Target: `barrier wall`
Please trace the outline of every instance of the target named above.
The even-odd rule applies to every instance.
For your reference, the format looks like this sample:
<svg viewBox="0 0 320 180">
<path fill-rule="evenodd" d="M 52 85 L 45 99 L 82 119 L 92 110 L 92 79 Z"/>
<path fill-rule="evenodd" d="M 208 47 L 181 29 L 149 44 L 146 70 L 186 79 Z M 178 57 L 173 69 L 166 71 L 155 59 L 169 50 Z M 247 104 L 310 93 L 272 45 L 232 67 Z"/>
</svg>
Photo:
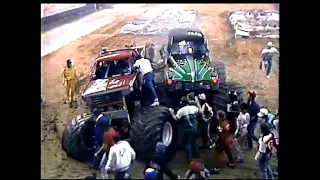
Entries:
<svg viewBox="0 0 320 180">
<path fill-rule="evenodd" d="M 102 9 L 111 8 L 113 7 L 113 4 L 88 4 L 85 6 L 66 11 L 56 14 L 49 16 L 48 16 L 41 18 L 41 31 L 42 33 L 48 31 L 52 29 L 60 26 L 64 24 L 72 22 L 90 14 Z"/>
</svg>

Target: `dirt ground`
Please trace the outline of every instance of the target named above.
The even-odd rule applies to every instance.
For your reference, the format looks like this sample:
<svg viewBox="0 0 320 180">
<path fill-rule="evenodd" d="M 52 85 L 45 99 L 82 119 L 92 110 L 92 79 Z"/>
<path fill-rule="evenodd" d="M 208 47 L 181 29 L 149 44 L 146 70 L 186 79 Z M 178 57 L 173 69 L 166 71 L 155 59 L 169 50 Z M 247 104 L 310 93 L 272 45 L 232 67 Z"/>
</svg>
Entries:
<svg viewBox="0 0 320 180">
<path fill-rule="evenodd" d="M 145 43 L 150 37 L 157 43 L 163 43 L 163 37 L 147 36 L 119 35 L 120 28 L 125 24 L 130 22 L 135 16 L 131 13 L 130 15 L 117 17 L 116 21 L 99 29 L 91 34 L 105 35 L 107 34 L 111 36 L 85 36 L 75 41 L 44 57 L 42 61 L 42 97 L 46 100 L 46 105 L 42 109 L 41 129 L 42 133 L 41 138 L 41 178 L 66 178 L 71 179 L 82 178 L 89 174 L 92 170 L 85 164 L 77 162 L 67 157 L 61 148 L 61 135 L 59 130 L 75 115 L 88 111 L 81 103 L 77 109 L 71 109 L 66 105 L 61 102 L 64 95 L 65 89 L 62 85 L 61 73 L 67 59 L 72 58 L 80 78 L 79 87 L 79 93 L 82 90 L 87 82 L 92 63 L 97 54 L 99 47 L 105 46 L 111 49 L 122 48 L 134 38 L 139 45 Z M 231 27 L 227 20 L 227 11 L 238 10 L 246 10 L 256 9 L 271 10 L 277 7 L 273 4 L 176 4 L 164 5 L 150 4 L 142 8 L 155 8 L 166 6 L 177 7 L 187 9 L 193 9 L 199 12 L 200 17 L 200 21 L 197 25 L 204 33 L 208 37 L 211 51 L 213 55 L 213 59 L 222 61 L 226 64 L 228 76 L 228 81 L 238 82 L 248 89 L 256 90 L 258 93 L 258 101 L 263 105 L 275 112 L 278 108 L 278 95 L 279 61 L 275 60 L 273 72 L 270 79 L 266 78 L 264 73 L 259 69 L 260 55 L 261 51 L 269 39 L 232 39 L 232 34 Z M 258 177 L 257 162 L 253 160 L 254 152 L 247 152 L 245 162 L 236 166 L 236 169 L 232 169 L 224 168 L 219 175 L 215 175 L 214 178 L 233 179 L 252 179 Z M 175 159 L 171 164 L 172 168 L 180 175 L 184 175 L 187 167 L 182 153 L 179 153 Z M 131 170 L 133 178 L 142 178 L 142 174 L 141 170 L 143 165 L 135 162 Z M 202 158 L 206 165 L 211 166 L 213 158 L 211 151 L 203 151 L 201 154 Z M 278 40 L 271 39 L 275 44 L 279 47 Z"/>
</svg>

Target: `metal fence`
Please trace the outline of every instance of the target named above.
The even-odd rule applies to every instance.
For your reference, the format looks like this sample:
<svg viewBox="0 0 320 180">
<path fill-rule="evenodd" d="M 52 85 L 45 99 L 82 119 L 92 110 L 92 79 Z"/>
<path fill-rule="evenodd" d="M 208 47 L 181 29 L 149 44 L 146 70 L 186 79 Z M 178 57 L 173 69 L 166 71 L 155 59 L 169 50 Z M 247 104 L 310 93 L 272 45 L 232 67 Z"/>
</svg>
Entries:
<svg viewBox="0 0 320 180">
<path fill-rule="evenodd" d="M 52 29 L 60 26 L 64 24 L 72 22 L 90 14 L 102 9 L 111 8 L 113 7 L 113 4 L 88 4 L 85 6 L 81 7 L 67 11 L 63 12 L 53 15 L 41 18 L 41 31 L 42 33 L 48 31 Z"/>
</svg>

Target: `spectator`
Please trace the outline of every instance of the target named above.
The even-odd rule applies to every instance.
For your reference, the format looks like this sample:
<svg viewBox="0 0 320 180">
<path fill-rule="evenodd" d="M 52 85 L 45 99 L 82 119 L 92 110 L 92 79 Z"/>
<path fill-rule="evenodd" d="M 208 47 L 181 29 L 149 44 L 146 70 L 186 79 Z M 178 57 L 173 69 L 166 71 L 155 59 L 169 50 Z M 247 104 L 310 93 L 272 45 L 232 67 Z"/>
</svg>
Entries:
<svg viewBox="0 0 320 180">
<path fill-rule="evenodd" d="M 250 121 L 250 116 L 248 112 L 247 111 L 247 105 L 246 103 L 242 103 L 241 106 L 241 111 L 238 117 L 237 118 L 237 129 L 235 133 L 236 137 L 234 144 L 236 148 L 237 152 L 237 158 L 236 162 L 241 163 L 244 161 L 244 153 L 245 143 L 247 135 L 247 127 Z"/>
<path fill-rule="evenodd" d="M 266 77 L 269 78 L 270 78 L 270 76 L 272 68 L 272 62 L 275 54 L 278 54 L 278 52 L 276 48 L 274 47 L 272 42 L 268 42 L 266 48 L 262 50 L 262 59 L 261 66 L 264 65 L 266 65 L 267 69 L 266 70 Z"/>
<path fill-rule="evenodd" d="M 270 162 L 272 153 L 272 142 L 273 136 L 270 131 L 268 124 L 264 123 L 260 125 L 261 133 L 262 133 L 259 139 L 258 151 L 255 156 L 255 161 L 256 159 L 259 163 L 259 167 L 261 180 L 262 179 L 274 179 L 273 173 L 270 166 Z"/>
<path fill-rule="evenodd" d="M 254 134 L 256 126 L 258 122 L 258 114 L 260 110 L 260 106 L 255 100 L 256 96 L 256 92 L 254 91 L 249 91 L 248 93 L 249 97 L 247 102 L 248 106 L 248 112 L 250 116 L 250 122 L 248 126 L 248 138 L 247 136 L 248 146 L 249 150 L 252 150 L 253 146 L 253 144 L 252 140 L 255 140 L 258 144 L 258 137 Z"/>
</svg>

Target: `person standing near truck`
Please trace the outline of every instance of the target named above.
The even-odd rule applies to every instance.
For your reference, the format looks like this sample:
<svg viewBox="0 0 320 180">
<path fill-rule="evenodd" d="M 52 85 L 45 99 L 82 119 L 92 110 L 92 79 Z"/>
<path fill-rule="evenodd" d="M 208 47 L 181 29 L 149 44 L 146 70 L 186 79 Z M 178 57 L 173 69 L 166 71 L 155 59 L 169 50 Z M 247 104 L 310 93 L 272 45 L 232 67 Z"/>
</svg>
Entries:
<svg viewBox="0 0 320 180">
<path fill-rule="evenodd" d="M 255 140 L 258 144 L 258 137 L 254 134 L 256 126 L 258 122 L 258 114 L 260 110 L 260 105 L 255 101 L 256 95 L 257 95 L 255 91 L 249 91 L 248 93 L 249 97 L 247 102 L 248 106 L 248 112 L 250 116 L 250 122 L 248 126 L 248 137 L 247 135 L 248 146 L 249 150 L 252 150 L 253 146 L 253 144 L 252 140 Z"/>
<path fill-rule="evenodd" d="M 183 96 L 180 103 L 181 107 L 175 116 L 174 111 L 172 108 L 168 108 L 172 116 L 175 120 L 177 120 L 181 121 L 184 133 L 183 138 L 184 150 L 185 148 L 187 162 L 190 163 L 192 159 L 198 158 L 201 156 L 200 155 L 196 141 L 197 137 L 197 129 L 198 123 L 196 117 L 200 114 L 200 110 L 197 106 L 193 105 L 190 105 L 188 100 L 187 97 Z"/>
<path fill-rule="evenodd" d="M 207 129 L 209 121 L 211 120 L 214 114 L 213 109 L 207 102 L 206 97 L 207 96 L 203 93 L 201 94 L 198 95 L 198 96 L 200 107 L 202 114 L 203 117 L 201 122 L 200 123 L 201 128 L 200 129 L 201 136 L 202 142 L 202 146 L 200 146 L 200 149 L 207 149 L 209 148 L 208 143 L 208 138 Z"/>
<path fill-rule="evenodd" d="M 104 133 L 107 131 L 111 124 L 111 119 L 110 117 L 103 114 L 101 112 L 99 109 L 95 108 L 93 111 L 93 119 L 95 120 L 94 133 L 94 137 L 95 143 L 94 147 L 95 151 L 94 157 L 92 163 L 92 168 L 99 170 L 99 166 L 104 153 L 103 149 L 104 139 Z"/>
<path fill-rule="evenodd" d="M 153 100 L 153 104 L 152 102 L 151 106 L 158 106 L 159 104 L 158 96 L 155 89 L 154 84 L 154 80 L 155 76 L 153 72 L 153 69 L 149 60 L 141 57 L 142 56 L 138 54 L 137 57 L 137 59 L 133 66 L 136 68 L 138 68 L 140 73 L 143 78 L 144 84 L 145 82 L 146 87 L 151 93 Z"/>
<path fill-rule="evenodd" d="M 104 143 L 102 148 L 101 149 L 103 152 L 104 150 L 103 155 L 100 163 L 100 167 L 101 177 L 102 179 L 106 179 L 107 178 L 103 176 L 106 174 L 105 169 L 106 164 L 108 155 L 109 153 L 110 148 L 115 144 L 113 137 L 116 133 L 118 133 L 115 129 L 111 127 L 104 133 L 104 138 L 103 136 Z"/>
<path fill-rule="evenodd" d="M 120 134 L 116 133 L 113 135 L 113 139 L 115 143 L 110 149 L 107 162 L 105 167 L 105 171 L 103 171 L 107 173 L 103 176 L 108 179 L 108 174 L 112 172 L 115 173 L 115 179 L 130 179 L 129 170 L 131 165 L 135 159 L 136 158 L 136 154 L 132 147 L 130 146 L 129 142 L 125 140 L 121 140 Z"/>
<path fill-rule="evenodd" d="M 226 121 L 226 113 L 223 111 L 219 110 L 218 112 L 217 110 L 217 117 L 219 121 L 219 124 L 221 133 L 217 141 L 215 156 L 214 163 L 214 168 L 209 172 L 212 174 L 216 174 L 220 172 L 220 165 L 222 157 L 222 153 L 225 152 L 228 157 L 229 161 L 228 166 L 232 168 L 234 168 L 234 159 L 231 150 L 231 146 L 233 137 L 232 136 L 230 132 L 230 125 L 228 121 L 227 119 Z"/>
<path fill-rule="evenodd" d="M 178 175 L 174 173 L 173 172 L 168 166 L 168 163 L 165 157 L 166 153 L 166 148 L 167 148 L 164 143 L 160 142 L 159 141 L 156 145 L 155 153 L 151 158 L 151 160 L 147 163 L 146 164 L 144 174 L 146 178 L 146 179 L 157 176 L 156 177 L 156 179 L 163 179 L 164 175 L 164 174 L 173 180 L 180 179 Z"/>
<path fill-rule="evenodd" d="M 72 102 L 75 101 L 74 97 L 77 81 L 78 80 L 75 68 L 73 66 L 72 60 L 70 59 L 67 60 L 67 65 L 64 69 L 62 73 L 62 82 L 65 87 L 66 85 L 66 89 L 67 101 L 65 101 L 65 103 L 69 103 L 71 108 L 72 106 L 73 108 Z"/>
<path fill-rule="evenodd" d="M 235 147 L 237 151 L 237 157 L 236 162 L 238 163 L 242 163 L 244 160 L 244 154 L 245 144 L 247 136 L 247 127 L 250 121 L 250 116 L 248 112 L 247 111 L 247 104 L 245 103 L 241 103 L 241 107 L 240 105 L 241 111 L 238 117 L 237 118 L 237 128 L 235 134 L 236 138 L 234 142 Z"/>
</svg>

